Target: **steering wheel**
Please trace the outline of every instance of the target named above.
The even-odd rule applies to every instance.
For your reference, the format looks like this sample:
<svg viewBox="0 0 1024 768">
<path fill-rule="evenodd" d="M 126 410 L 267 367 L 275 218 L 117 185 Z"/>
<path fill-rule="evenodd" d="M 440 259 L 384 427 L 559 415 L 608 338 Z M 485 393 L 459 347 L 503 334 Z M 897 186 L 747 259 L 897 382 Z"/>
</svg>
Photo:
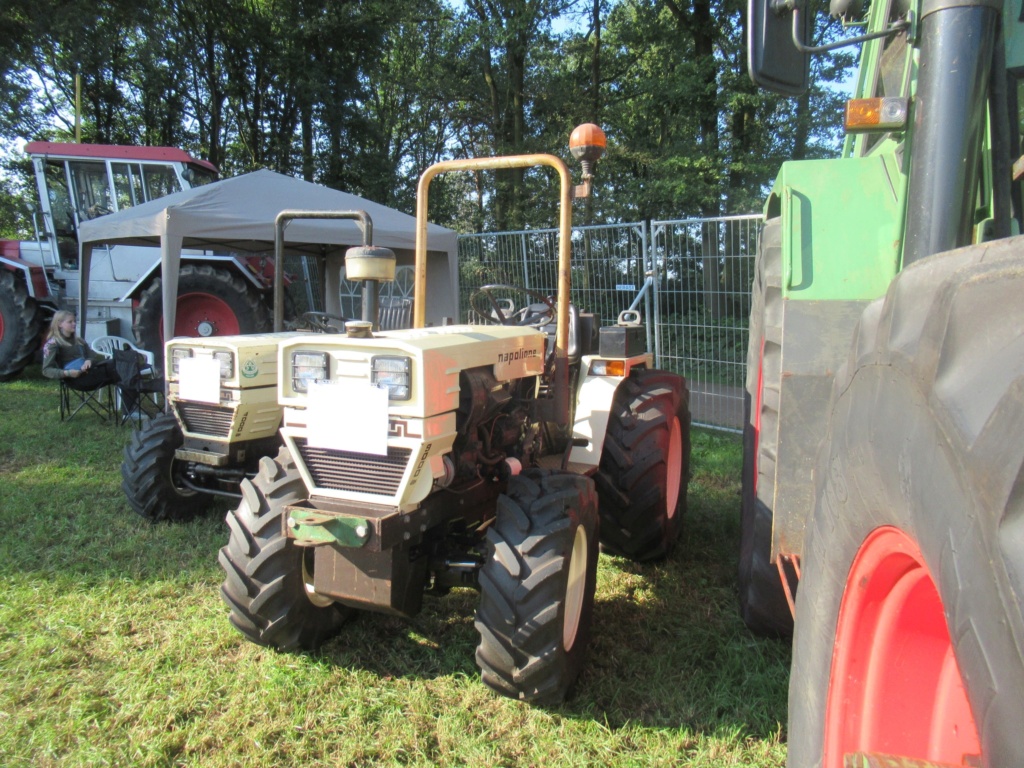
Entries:
<svg viewBox="0 0 1024 768">
<path fill-rule="evenodd" d="M 334 334 L 341 333 L 342 330 L 329 324 L 330 320 L 339 321 L 342 325 L 350 319 L 325 312 L 315 311 L 307 311 L 302 314 L 291 324 L 294 330 L 309 329 L 325 333 Z"/>
<path fill-rule="evenodd" d="M 552 298 L 534 290 L 509 284 L 489 284 L 481 287 L 470 296 L 470 307 L 484 322 L 527 327 L 541 328 L 554 321 L 556 314 L 555 306 Z M 494 296 L 492 291 L 501 290 L 520 292 L 535 300 L 534 304 L 529 304 L 518 311 L 510 312 L 507 307 L 503 308 L 499 299 Z M 543 308 L 535 312 L 536 304 L 542 304 Z"/>
</svg>

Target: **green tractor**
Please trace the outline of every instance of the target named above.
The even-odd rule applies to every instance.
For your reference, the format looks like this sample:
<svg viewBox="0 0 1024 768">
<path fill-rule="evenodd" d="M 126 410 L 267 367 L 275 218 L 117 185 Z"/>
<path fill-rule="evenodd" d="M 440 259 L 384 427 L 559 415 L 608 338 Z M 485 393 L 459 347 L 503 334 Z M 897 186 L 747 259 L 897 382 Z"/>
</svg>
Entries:
<svg viewBox="0 0 1024 768">
<path fill-rule="evenodd" d="M 348 323 L 345 334 L 291 337 L 279 344 L 278 393 L 283 411 L 283 447 L 275 458 L 263 457 L 256 477 L 242 482 L 242 502 L 227 518 L 231 534 L 219 557 L 226 576 L 221 591 L 234 626 L 249 640 L 281 650 L 315 649 L 339 631 L 350 612 L 364 610 L 411 618 L 420 610 L 424 594 L 443 594 L 453 587 L 479 588 L 477 663 L 485 683 L 503 695 L 544 704 L 561 700 L 580 673 L 590 634 L 599 546 L 641 561 L 665 556 L 677 540 L 685 507 L 690 446 L 688 392 L 684 377 L 652 369 L 642 327 L 628 315 L 607 329 L 569 303 L 571 200 L 590 190 L 587 164 L 584 185 L 573 188 L 564 162 L 549 154 L 453 161 L 432 166 L 420 177 L 413 329 L 378 332 L 362 322 Z M 561 181 L 559 280 L 555 296 L 511 285 L 487 285 L 471 297 L 473 324 L 425 327 L 427 194 L 432 177 L 450 171 L 539 166 L 556 169 Z M 591 126 L 575 133 L 574 154 L 592 162 L 604 145 L 603 133 Z"/>
<path fill-rule="evenodd" d="M 815 48 L 808 43 L 812 17 L 799 0 L 751 0 L 748 24 L 750 72 L 756 84 L 794 96 L 807 89 L 809 58 L 843 44 L 863 44 L 857 90 L 846 111 L 847 137 L 841 159 L 784 163 L 766 204 L 753 291 L 748 366 L 739 583 L 742 616 L 753 631 L 793 637 L 788 743 L 790 768 L 877 765 L 1020 765 L 1024 751 L 1024 484 L 1024 251 L 1020 153 L 1024 30 L 1019 7 L 997 0 L 957 0 L 951 3 L 875 0 L 863 7 L 845 0 L 832 0 L 831 12 L 865 28 L 855 38 Z"/>
</svg>

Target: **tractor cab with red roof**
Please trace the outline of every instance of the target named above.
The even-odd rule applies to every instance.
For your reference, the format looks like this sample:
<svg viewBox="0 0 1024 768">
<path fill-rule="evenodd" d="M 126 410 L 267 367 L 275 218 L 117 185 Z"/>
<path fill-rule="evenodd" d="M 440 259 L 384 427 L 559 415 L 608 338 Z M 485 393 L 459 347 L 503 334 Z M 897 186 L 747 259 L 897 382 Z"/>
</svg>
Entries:
<svg viewBox="0 0 1024 768">
<path fill-rule="evenodd" d="M 178 148 L 64 143 L 35 141 L 24 146 L 32 165 L 39 197 L 33 211 L 34 240 L 0 240 L 0 382 L 17 376 L 32 359 L 49 316 L 58 308 L 78 309 L 81 282 L 79 266 L 79 228 L 83 222 L 140 205 L 218 180 L 217 167 Z M 95 250 L 88 276 L 88 316 L 79 324 L 86 340 L 108 334 L 126 337 L 155 352 L 162 351 L 160 321 L 160 275 L 153 265 L 159 262 L 159 248 L 132 245 L 111 245 Z M 179 274 L 179 305 L 184 299 L 197 319 L 195 325 L 200 335 L 259 332 L 270 328 L 270 313 L 263 299 L 271 285 L 235 259 L 199 254 Z"/>
</svg>

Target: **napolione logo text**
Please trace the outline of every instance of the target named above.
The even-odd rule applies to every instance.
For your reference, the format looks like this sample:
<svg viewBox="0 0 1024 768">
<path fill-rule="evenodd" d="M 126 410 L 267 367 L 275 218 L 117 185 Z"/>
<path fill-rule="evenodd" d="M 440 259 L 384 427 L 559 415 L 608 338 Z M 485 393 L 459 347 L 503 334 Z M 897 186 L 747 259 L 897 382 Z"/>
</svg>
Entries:
<svg viewBox="0 0 1024 768">
<path fill-rule="evenodd" d="M 538 350 L 534 349 L 520 349 L 510 352 L 498 353 L 497 358 L 497 363 L 510 363 L 532 358 L 538 357 Z"/>
</svg>

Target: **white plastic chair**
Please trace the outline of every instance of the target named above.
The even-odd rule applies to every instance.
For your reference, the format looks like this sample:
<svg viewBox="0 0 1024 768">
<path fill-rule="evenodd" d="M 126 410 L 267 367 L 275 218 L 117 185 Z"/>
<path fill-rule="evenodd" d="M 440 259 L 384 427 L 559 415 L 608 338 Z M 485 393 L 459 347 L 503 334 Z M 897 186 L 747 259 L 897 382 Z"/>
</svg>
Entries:
<svg viewBox="0 0 1024 768">
<path fill-rule="evenodd" d="M 150 373 L 155 363 L 155 356 L 153 352 L 139 348 L 130 341 L 122 337 L 110 335 L 104 335 L 93 340 L 90 345 L 95 352 L 102 354 L 108 358 L 113 358 L 113 351 L 116 349 L 129 349 L 133 350 L 142 356 L 146 360 Z M 145 368 L 142 372 L 146 373 Z"/>
</svg>

